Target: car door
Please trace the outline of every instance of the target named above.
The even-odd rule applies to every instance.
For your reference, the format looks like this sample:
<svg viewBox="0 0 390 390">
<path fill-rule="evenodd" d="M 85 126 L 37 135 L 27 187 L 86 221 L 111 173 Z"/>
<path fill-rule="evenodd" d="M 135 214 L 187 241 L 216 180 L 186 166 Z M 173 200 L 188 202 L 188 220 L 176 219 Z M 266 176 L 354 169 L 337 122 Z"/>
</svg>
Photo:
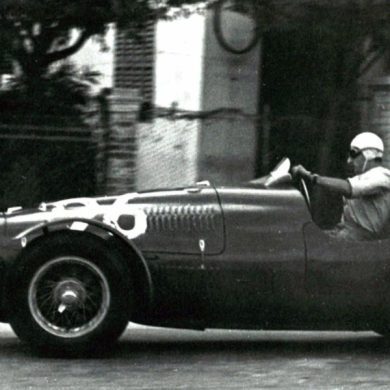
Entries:
<svg viewBox="0 0 390 390">
<path fill-rule="evenodd" d="M 207 295 L 209 300 L 209 318 L 213 322 L 238 326 L 266 327 L 276 323 L 285 324 L 286 317 L 295 321 L 296 313 L 295 308 L 299 305 L 304 289 L 305 253 L 302 226 L 310 217 L 301 194 L 295 189 L 264 190 L 239 188 L 235 189 L 224 188 L 218 190 L 225 222 L 226 247 L 223 255 L 207 256 L 205 262 Z"/>
</svg>

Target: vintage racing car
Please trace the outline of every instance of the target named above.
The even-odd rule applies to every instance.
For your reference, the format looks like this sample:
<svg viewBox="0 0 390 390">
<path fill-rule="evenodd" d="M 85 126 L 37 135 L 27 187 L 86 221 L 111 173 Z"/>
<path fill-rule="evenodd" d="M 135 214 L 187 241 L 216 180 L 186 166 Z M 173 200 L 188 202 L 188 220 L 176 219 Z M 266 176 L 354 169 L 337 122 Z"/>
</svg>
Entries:
<svg viewBox="0 0 390 390">
<path fill-rule="evenodd" d="M 181 189 L 161 190 L 95 198 L 81 198 L 42 204 L 35 210 L 15 208 L 3 213 L 0 220 L 1 280 L 1 321 L 9 323 L 20 338 L 36 348 L 46 348 L 67 353 L 79 352 L 111 344 L 120 336 L 129 321 L 147 325 L 196 329 L 217 328 L 256 329 L 295 329 L 374 330 L 385 335 L 390 332 L 390 240 L 363 242 L 340 241 L 330 237 L 313 223 L 305 185 L 295 188 L 289 173 L 289 162 L 286 158 L 269 175 L 239 187 L 215 187 L 206 181 Z"/>
</svg>

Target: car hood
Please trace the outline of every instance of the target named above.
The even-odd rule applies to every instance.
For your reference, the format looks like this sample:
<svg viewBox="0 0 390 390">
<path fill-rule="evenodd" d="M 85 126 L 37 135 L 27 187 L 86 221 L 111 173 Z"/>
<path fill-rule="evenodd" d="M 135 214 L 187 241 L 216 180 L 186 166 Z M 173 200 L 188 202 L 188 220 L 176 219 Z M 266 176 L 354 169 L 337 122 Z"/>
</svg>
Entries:
<svg viewBox="0 0 390 390">
<path fill-rule="evenodd" d="M 4 215 L 4 228 L 7 238 L 20 238 L 36 227 L 52 222 L 67 219 L 93 219 L 113 227 L 129 239 L 135 242 L 138 248 L 144 251 L 191 254 L 200 252 L 200 240 L 205 244 L 204 252 L 208 254 L 222 253 L 224 246 L 224 226 L 221 208 L 215 188 L 195 186 L 179 189 L 154 191 L 138 193 L 133 193 L 117 196 L 90 198 L 77 198 L 47 203 L 42 203 L 37 209 L 9 209 Z"/>
</svg>

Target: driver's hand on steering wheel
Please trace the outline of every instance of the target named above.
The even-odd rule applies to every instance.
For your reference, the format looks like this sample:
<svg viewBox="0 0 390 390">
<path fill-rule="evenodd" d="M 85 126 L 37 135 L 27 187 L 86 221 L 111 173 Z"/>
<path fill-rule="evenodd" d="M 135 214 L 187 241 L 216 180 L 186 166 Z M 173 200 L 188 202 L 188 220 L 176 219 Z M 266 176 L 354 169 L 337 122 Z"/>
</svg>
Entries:
<svg viewBox="0 0 390 390">
<path fill-rule="evenodd" d="M 312 184 L 316 184 L 319 176 L 316 174 L 314 174 L 306 169 L 301 165 L 296 165 L 298 166 L 294 166 L 291 171 L 294 178 L 302 178 L 312 183 Z"/>
<path fill-rule="evenodd" d="M 292 174 L 294 178 L 302 178 L 310 180 L 311 178 L 312 173 L 306 169 L 301 165 L 297 165 L 292 168 Z"/>
</svg>

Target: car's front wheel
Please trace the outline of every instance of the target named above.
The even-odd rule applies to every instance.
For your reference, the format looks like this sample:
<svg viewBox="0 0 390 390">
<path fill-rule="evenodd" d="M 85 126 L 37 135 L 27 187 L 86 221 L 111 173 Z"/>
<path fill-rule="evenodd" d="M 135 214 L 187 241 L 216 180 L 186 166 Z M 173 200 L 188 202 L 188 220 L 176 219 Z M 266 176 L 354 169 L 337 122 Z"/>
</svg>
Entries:
<svg viewBox="0 0 390 390">
<path fill-rule="evenodd" d="M 97 239 L 86 235 L 64 234 L 55 235 L 26 251 L 16 266 L 13 278 L 14 291 L 10 298 L 13 304 L 10 310 L 10 323 L 16 334 L 23 340 L 37 348 L 66 353 L 79 353 L 93 349 L 106 347 L 115 341 L 126 327 L 129 317 L 129 296 L 127 292 L 131 283 L 125 278 L 126 272 L 118 257 L 109 251 L 104 244 Z"/>
</svg>

